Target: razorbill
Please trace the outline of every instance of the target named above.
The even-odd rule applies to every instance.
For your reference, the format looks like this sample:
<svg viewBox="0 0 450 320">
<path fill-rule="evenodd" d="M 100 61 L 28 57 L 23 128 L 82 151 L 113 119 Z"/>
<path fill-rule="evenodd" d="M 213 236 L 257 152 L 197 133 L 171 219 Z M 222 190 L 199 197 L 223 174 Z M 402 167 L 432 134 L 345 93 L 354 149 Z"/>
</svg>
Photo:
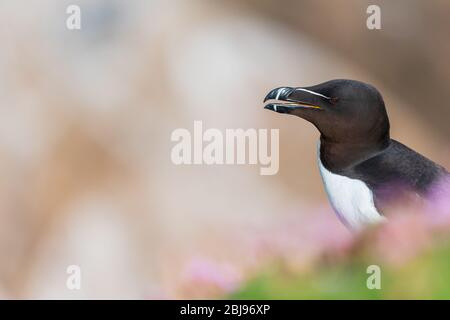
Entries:
<svg viewBox="0 0 450 320">
<path fill-rule="evenodd" d="M 386 220 L 382 210 L 389 202 L 403 194 L 412 194 L 416 197 L 425 198 L 435 184 L 443 178 L 447 179 L 450 174 L 442 167 L 390 137 L 390 125 L 383 98 L 375 87 L 359 81 L 339 79 L 308 87 L 281 87 L 270 91 L 264 100 L 266 109 L 281 113 L 295 115 L 312 123 L 320 131 L 320 140 L 318 146 L 318 163 L 324 186 L 331 204 L 341 221 L 350 228 L 358 230 L 366 225 Z"/>
</svg>

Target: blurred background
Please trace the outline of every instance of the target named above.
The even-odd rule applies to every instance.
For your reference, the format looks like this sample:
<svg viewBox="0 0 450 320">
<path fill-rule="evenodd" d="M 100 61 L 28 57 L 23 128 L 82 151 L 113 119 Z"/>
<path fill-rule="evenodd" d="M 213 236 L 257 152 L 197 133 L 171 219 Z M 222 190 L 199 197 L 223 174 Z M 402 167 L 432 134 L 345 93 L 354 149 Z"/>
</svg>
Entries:
<svg viewBox="0 0 450 320">
<path fill-rule="evenodd" d="M 2 0 L 0 10 L 0 298 L 72 299 L 87 298 L 134 298 L 138 299 L 239 297 L 254 298 L 335 297 L 336 292 L 351 292 L 356 297 L 376 297 L 365 288 L 365 263 L 357 264 L 369 249 L 355 258 L 343 258 L 356 243 L 330 210 L 316 166 L 317 132 L 310 124 L 293 117 L 285 117 L 263 110 L 262 99 L 270 89 L 280 86 L 308 86 L 336 78 L 356 79 L 373 84 L 382 92 L 391 118 L 393 137 L 449 168 L 450 64 L 450 2 L 443 0 L 362 1 L 358 0 L 259 1 L 135 0 L 40 0 L 22 1 Z M 175 166 L 170 159 L 172 131 L 180 127 L 193 131 L 193 120 L 202 120 L 204 128 L 280 128 L 280 170 L 276 176 L 260 176 L 258 166 Z M 430 236 L 416 220 L 407 220 L 374 236 L 385 255 L 395 238 L 406 258 L 390 251 L 387 256 L 392 266 L 391 287 L 378 296 L 391 297 L 447 297 L 450 255 L 445 244 L 427 254 L 428 260 L 415 254 L 417 248 L 428 247 Z M 66 29 L 66 8 L 73 3 L 81 7 L 81 30 Z M 366 29 L 367 8 L 372 3 L 381 7 L 381 30 Z M 80 265 L 82 274 L 81 290 L 67 290 L 67 266 Z M 398 274 L 420 280 L 407 289 Z M 431 286 L 430 273 L 439 286 L 437 290 Z"/>
</svg>

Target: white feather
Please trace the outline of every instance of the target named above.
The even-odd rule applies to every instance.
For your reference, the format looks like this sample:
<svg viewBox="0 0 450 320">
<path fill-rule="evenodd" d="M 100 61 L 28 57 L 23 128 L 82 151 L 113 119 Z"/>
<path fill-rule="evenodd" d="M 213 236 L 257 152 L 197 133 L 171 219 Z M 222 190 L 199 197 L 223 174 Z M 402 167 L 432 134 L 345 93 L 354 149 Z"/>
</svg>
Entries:
<svg viewBox="0 0 450 320">
<path fill-rule="evenodd" d="M 359 180 L 332 173 L 324 167 L 320 159 L 320 143 L 319 141 L 318 154 L 318 161 L 320 173 L 330 202 L 333 208 L 342 222 L 350 228 L 356 230 L 361 230 L 364 226 L 385 221 L 385 219 L 378 211 L 375 206 L 372 192 L 365 183 Z"/>
</svg>

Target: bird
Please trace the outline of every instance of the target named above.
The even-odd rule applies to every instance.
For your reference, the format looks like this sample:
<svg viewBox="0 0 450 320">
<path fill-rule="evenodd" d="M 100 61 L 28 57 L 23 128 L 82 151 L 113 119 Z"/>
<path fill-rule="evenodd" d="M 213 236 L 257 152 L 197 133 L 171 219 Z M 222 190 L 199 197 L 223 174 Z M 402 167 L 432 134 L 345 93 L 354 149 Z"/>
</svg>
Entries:
<svg viewBox="0 0 450 320">
<path fill-rule="evenodd" d="M 318 165 L 323 184 L 330 203 L 339 218 L 349 229 L 358 231 L 368 226 L 387 221 L 383 210 L 396 200 L 412 194 L 414 198 L 426 199 L 436 185 L 441 181 L 449 179 L 449 173 L 445 168 L 390 137 L 390 122 L 382 95 L 374 86 L 360 81 L 344 79 L 335 79 L 316 85 L 305 87 L 279 87 L 270 91 L 264 99 L 264 108 L 278 113 L 297 116 L 313 124 L 321 134 L 318 144 Z"/>
</svg>

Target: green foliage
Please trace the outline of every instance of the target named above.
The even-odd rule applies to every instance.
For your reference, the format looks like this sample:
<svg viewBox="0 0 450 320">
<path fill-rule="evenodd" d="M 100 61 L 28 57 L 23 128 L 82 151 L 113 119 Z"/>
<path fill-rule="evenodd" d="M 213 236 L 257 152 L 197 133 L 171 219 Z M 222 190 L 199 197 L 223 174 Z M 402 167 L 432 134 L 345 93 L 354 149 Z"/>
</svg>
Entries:
<svg viewBox="0 0 450 320">
<path fill-rule="evenodd" d="M 378 263 L 363 255 L 351 256 L 342 261 L 325 265 L 321 263 L 312 270 L 302 272 L 298 271 L 293 272 L 288 270 L 283 263 L 273 264 L 246 283 L 238 290 L 228 297 L 232 299 L 450 299 L 450 244 L 442 247 L 436 247 L 404 263 L 400 266 Z M 368 289 L 366 285 L 367 278 L 371 275 L 366 273 L 367 267 L 375 263 L 381 267 L 381 289 Z"/>
</svg>

